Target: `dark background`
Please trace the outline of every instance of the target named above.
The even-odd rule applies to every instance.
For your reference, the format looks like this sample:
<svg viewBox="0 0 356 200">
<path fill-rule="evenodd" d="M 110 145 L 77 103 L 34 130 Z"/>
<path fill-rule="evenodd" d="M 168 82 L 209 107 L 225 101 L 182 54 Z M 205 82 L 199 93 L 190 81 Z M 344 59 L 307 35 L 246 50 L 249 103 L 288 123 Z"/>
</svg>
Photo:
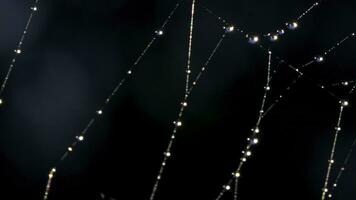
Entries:
<svg viewBox="0 0 356 200">
<path fill-rule="evenodd" d="M 42 199 L 49 171 L 92 116 L 160 26 L 176 2 L 163 0 L 150 1 L 128 0 L 109 0 L 105 1 L 83 0 L 54 0 L 41 2 L 40 9 L 33 22 L 21 56 L 4 95 L 5 104 L 0 109 L 0 169 L 1 199 Z M 99 199 L 99 194 L 103 193 L 116 199 L 148 199 L 156 175 L 179 108 L 179 103 L 184 91 L 184 81 L 189 23 L 190 1 L 185 1 L 167 27 L 165 35 L 153 45 L 131 80 L 127 82 L 100 119 L 89 132 L 84 145 L 80 145 L 58 170 L 49 199 Z M 255 123 L 263 92 L 268 54 L 255 46 L 248 44 L 243 36 L 235 32 L 226 39 L 197 88 L 193 91 L 182 129 L 179 132 L 157 199 L 215 199 L 223 184 L 228 180 L 230 172 L 236 167 L 250 129 Z M 338 102 L 306 79 L 302 79 L 282 103 L 277 106 L 263 121 L 261 142 L 243 171 L 240 188 L 241 199 L 316 199 L 320 197 L 339 107 Z M 276 0 L 265 1 L 253 0 L 226 0 L 222 1 L 204 0 L 197 3 L 196 28 L 194 32 L 193 55 L 193 75 L 197 72 L 222 34 L 222 25 L 201 7 L 205 5 L 249 32 L 266 32 L 275 30 L 286 22 L 298 16 L 314 2 L 303 0 L 294 1 Z M 330 47 L 345 36 L 356 30 L 356 3 L 346 0 L 331 0 L 323 3 L 302 20 L 299 29 L 286 35 L 276 45 L 264 40 L 264 46 L 270 46 L 275 54 L 282 57 L 295 66 L 299 66 Z M 0 78 L 5 76 L 12 55 L 27 19 L 32 1 L 10 0 L 0 0 Z M 306 72 L 308 76 L 323 84 L 356 79 L 355 39 L 349 41 L 329 56 L 324 64 L 310 66 Z M 355 96 L 350 99 L 351 106 L 346 110 L 336 156 L 336 167 L 342 162 L 348 148 L 356 135 L 355 110 Z M 353 155 L 349 167 L 341 181 L 335 199 L 350 200 L 356 198 L 356 160 Z M 282 66 L 272 85 L 274 98 L 297 76 L 287 66 Z M 341 95 L 346 94 L 344 89 L 336 86 L 333 91 Z"/>
</svg>

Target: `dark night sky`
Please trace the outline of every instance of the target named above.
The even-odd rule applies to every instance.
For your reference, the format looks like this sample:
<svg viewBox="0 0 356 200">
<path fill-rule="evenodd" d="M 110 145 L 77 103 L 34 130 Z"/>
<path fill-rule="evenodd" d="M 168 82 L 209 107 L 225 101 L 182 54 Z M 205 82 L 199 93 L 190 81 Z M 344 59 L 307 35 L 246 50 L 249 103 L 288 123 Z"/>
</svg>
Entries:
<svg viewBox="0 0 356 200">
<path fill-rule="evenodd" d="M 0 109 L 0 167 L 1 199 L 42 199 L 48 172 L 75 137 L 83 128 L 150 39 L 155 30 L 160 26 L 176 2 L 170 1 L 109 0 L 105 1 L 53 0 L 41 2 L 39 12 L 34 19 L 21 56 L 4 95 L 5 104 Z M 167 27 L 165 36 L 157 41 L 138 67 L 133 79 L 127 82 L 100 119 L 89 132 L 85 144 L 80 146 L 58 169 L 50 199 L 99 199 L 99 194 L 104 193 L 116 199 L 148 199 L 158 169 L 179 108 L 179 103 L 184 91 L 184 81 L 189 23 L 190 1 L 185 1 Z M 236 167 L 247 136 L 254 125 L 262 96 L 266 70 L 267 54 L 256 46 L 248 44 L 242 35 L 235 33 L 227 37 L 192 96 L 184 120 L 184 126 L 179 132 L 157 199 L 176 200 L 215 199 L 223 184 L 228 180 L 230 172 Z M 262 139 L 251 160 L 244 168 L 240 188 L 241 199 L 316 199 L 320 197 L 339 107 L 338 102 L 308 80 L 302 79 L 283 102 L 274 109 L 262 124 Z M 266 32 L 274 30 L 300 14 L 314 2 L 305 0 L 292 1 L 278 0 L 226 0 L 222 1 L 198 0 L 193 47 L 193 75 L 197 72 L 222 34 L 222 24 L 203 10 L 203 4 L 236 24 L 235 25 L 251 32 Z M 299 29 L 288 34 L 275 44 L 264 40 L 263 46 L 270 46 L 273 52 L 296 66 L 303 64 L 319 53 L 323 52 L 345 36 L 356 30 L 356 3 L 345 0 L 330 0 L 323 3 L 302 20 Z M 4 77 L 15 48 L 27 19 L 32 1 L 0 0 L 0 76 Z M 332 53 L 323 64 L 309 66 L 305 73 L 315 81 L 327 84 L 344 80 L 356 80 L 355 40 L 353 39 Z M 341 163 L 356 134 L 356 105 L 355 96 L 350 100 L 351 106 L 346 110 L 336 156 L 337 167 Z M 335 197 L 341 200 L 354 200 L 356 196 L 356 160 L 353 156 Z M 272 85 L 274 98 L 297 76 L 285 66 L 281 66 Z M 333 88 L 333 92 L 342 96 L 346 92 L 341 88 Z"/>
</svg>

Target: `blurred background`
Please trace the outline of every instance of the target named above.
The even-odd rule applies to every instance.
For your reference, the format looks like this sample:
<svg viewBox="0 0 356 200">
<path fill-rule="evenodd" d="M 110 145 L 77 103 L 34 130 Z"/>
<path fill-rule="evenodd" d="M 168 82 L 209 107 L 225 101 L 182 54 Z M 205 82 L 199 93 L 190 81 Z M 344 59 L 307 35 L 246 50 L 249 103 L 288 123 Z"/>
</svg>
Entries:
<svg viewBox="0 0 356 200">
<path fill-rule="evenodd" d="M 4 104 L 0 109 L 0 169 L 1 199 L 42 199 L 49 171 L 76 136 L 82 130 L 158 29 L 175 5 L 177 1 L 155 0 L 150 1 L 130 0 L 110 0 L 104 1 L 84 0 L 54 0 L 41 2 L 4 96 Z M 150 193 L 177 115 L 184 89 L 191 1 L 185 0 L 165 29 L 165 35 L 157 40 L 138 67 L 134 74 L 107 108 L 99 121 L 90 129 L 84 144 L 78 147 L 57 171 L 49 199 L 100 199 L 100 193 L 115 199 L 148 199 Z M 267 53 L 249 42 L 240 34 L 236 32 L 226 38 L 192 95 L 167 168 L 156 199 L 215 199 L 237 165 L 247 137 L 255 123 L 262 98 L 268 58 Z M 316 199 L 320 197 L 329 157 L 339 108 L 338 100 L 316 86 L 314 81 L 326 85 L 346 80 L 356 80 L 355 39 L 351 39 L 327 57 L 324 63 L 311 65 L 305 71 L 307 76 L 313 80 L 301 79 L 281 103 L 266 117 L 261 126 L 262 134 L 260 144 L 243 170 L 240 186 L 240 199 L 286 199 L 293 197 L 299 199 Z M 194 34 L 192 70 L 193 76 L 197 73 L 223 33 L 222 24 L 213 16 L 203 10 L 205 6 L 234 23 L 236 27 L 255 33 L 274 31 L 288 21 L 294 19 L 315 2 L 304 0 L 292 1 L 228 0 L 220 1 L 198 0 Z M 356 2 L 344 0 L 326 0 L 302 20 L 297 30 L 289 32 L 276 43 L 263 40 L 262 44 L 294 66 L 299 66 L 331 47 L 347 35 L 356 30 Z M 33 0 L 0 0 L 0 78 L 3 79 L 30 12 Z M 356 134 L 355 110 L 355 96 L 349 99 L 350 105 L 345 112 L 336 154 L 336 167 L 340 166 Z M 335 194 L 335 199 L 346 200 L 355 199 L 356 160 L 354 155 Z M 282 64 L 272 83 L 272 101 L 296 78 L 296 74 Z M 347 94 L 347 87 L 334 87 L 330 89 L 342 98 Z M 276 67 L 279 61 L 274 59 L 271 67 Z"/>
</svg>

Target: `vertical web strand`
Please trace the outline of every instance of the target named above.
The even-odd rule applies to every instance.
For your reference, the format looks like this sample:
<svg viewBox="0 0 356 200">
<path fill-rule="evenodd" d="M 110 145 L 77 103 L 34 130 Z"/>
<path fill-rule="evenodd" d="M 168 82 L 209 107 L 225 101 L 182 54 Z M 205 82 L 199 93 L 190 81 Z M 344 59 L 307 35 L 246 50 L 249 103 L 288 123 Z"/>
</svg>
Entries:
<svg viewBox="0 0 356 200">
<path fill-rule="evenodd" d="M 180 110 L 179 111 L 178 118 L 174 123 L 174 127 L 173 132 L 169 141 L 168 146 L 165 152 L 164 153 L 164 157 L 154 183 L 150 196 L 149 200 L 154 200 L 160 184 L 162 176 L 166 167 L 167 162 L 169 158 L 171 155 L 171 150 L 174 143 L 175 137 L 176 134 L 179 127 L 182 126 L 181 118 L 182 118 L 184 112 L 187 105 L 187 101 L 189 96 L 190 74 L 191 72 L 190 68 L 191 66 L 192 48 L 193 36 L 194 26 L 195 4 L 196 0 L 193 0 L 192 3 L 191 9 L 190 26 L 189 32 L 188 47 L 188 55 L 186 71 L 185 90 L 183 101 L 181 104 Z"/>
<path fill-rule="evenodd" d="M 334 163 L 334 159 L 336 148 L 337 141 L 338 139 L 339 133 L 341 130 L 341 126 L 340 128 L 343 113 L 345 104 L 343 103 L 345 102 L 341 102 L 341 104 L 338 118 L 334 136 L 333 143 L 330 155 L 328 162 L 328 166 L 327 171 L 325 177 L 324 184 L 322 190 L 321 200 L 325 200 L 326 194 L 328 193 L 329 181 L 331 172 L 333 168 Z"/>
<path fill-rule="evenodd" d="M 190 82 L 190 75 L 191 71 L 190 69 L 191 65 L 192 49 L 193 34 L 194 28 L 194 24 L 195 8 L 195 4 L 196 0 L 192 0 L 191 16 L 190 23 L 189 39 L 188 44 L 188 55 L 186 73 L 186 80 L 185 93 L 185 97 L 186 99 L 188 94 Z"/>
</svg>

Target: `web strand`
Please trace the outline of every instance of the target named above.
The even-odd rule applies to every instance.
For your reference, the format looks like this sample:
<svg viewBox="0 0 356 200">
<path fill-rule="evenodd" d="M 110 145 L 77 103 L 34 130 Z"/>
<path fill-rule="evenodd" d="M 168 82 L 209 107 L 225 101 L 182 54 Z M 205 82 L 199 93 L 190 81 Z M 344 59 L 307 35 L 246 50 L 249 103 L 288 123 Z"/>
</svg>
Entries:
<svg viewBox="0 0 356 200">
<path fill-rule="evenodd" d="M 180 5 L 182 1 L 179 1 L 175 6 L 170 13 L 159 30 L 156 31 L 153 37 L 148 44 L 143 50 L 133 64 L 129 68 L 129 69 L 124 76 L 115 87 L 102 105 L 99 110 L 97 110 L 94 116 L 90 119 L 88 123 L 85 127 L 75 139 L 65 152 L 61 157 L 55 166 L 50 170 L 43 200 L 47 200 L 51 189 L 52 184 L 55 173 L 62 162 L 74 151 L 76 146 L 80 143 L 83 143 L 87 133 L 94 124 L 99 117 L 103 114 L 104 109 L 112 100 L 117 94 L 124 83 L 130 78 L 131 78 L 137 66 L 142 60 L 156 40 L 160 37 L 162 37 L 164 33 L 164 29 L 170 21 L 173 16 Z"/>
<path fill-rule="evenodd" d="M 191 64 L 192 48 L 193 35 L 194 27 L 195 5 L 196 0 L 193 0 L 192 3 L 191 9 L 190 26 L 188 44 L 188 55 L 186 71 L 186 78 L 184 99 L 181 105 L 178 116 L 178 120 L 174 122 L 175 124 L 173 131 L 173 133 L 169 141 L 168 146 L 164 154 L 164 157 L 154 184 L 150 195 L 150 200 L 154 200 L 159 187 L 161 178 L 165 170 L 168 159 L 171 155 L 171 149 L 174 143 L 175 135 L 178 129 L 178 127 L 182 126 L 181 118 L 182 118 L 186 105 L 187 107 L 187 102 L 189 87 L 190 75 L 191 71 L 190 68 Z"/>
<path fill-rule="evenodd" d="M 230 179 L 226 185 L 224 185 L 222 190 L 219 194 L 216 200 L 220 200 L 222 198 L 226 191 L 228 191 L 231 189 L 231 185 L 234 181 L 235 179 L 234 196 L 234 200 L 237 200 L 238 196 L 237 194 L 238 188 L 238 182 L 241 176 L 241 171 L 242 167 L 248 160 L 252 155 L 252 151 L 255 146 L 259 143 L 260 128 L 259 128 L 263 115 L 266 102 L 268 95 L 271 90 L 270 81 L 271 83 L 271 69 L 272 53 L 270 50 L 268 53 L 267 75 L 266 79 L 266 83 L 264 87 L 264 91 L 260 109 L 258 115 L 258 116 L 255 127 L 252 130 L 251 136 L 247 139 L 248 143 L 244 150 L 240 159 L 240 162 L 238 168 L 232 173 L 233 177 L 233 178 Z"/>
<path fill-rule="evenodd" d="M 190 88 L 186 97 L 182 103 L 181 104 L 177 119 L 174 123 L 174 128 L 171 135 L 169 140 L 168 145 L 164 153 L 164 156 L 157 176 L 150 196 L 150 200 L 154 199 L 158 190 L 159 186 L 168 162 L 170 157 L 172 156 L 172 148 L 174 144 L 178 130 L 183 124 L 182 120 L 187 107 L 188 107 L 189 102 L 189 98 L 193 89 L 197 86 L 202 75 L 206 70 L 212 59 L 221 45 L 226 35 L 227 34 L 223 34 L 214 49 L 211 53 L 209 57 L 201 69 L 200 73 L 196 76 L 195 80 Z"/>
<path fill-rule="evenodd" d="M 285 22 L 283 26 L 274 31 L 272 31 L 268 33 L 260 33 L 255 36 L 260 35 L 265 38 L 266 38 L 272 42 L 276 42 L 282 36 L 284 36 L 287 32 L 287 30 L 293 31 L 299 27 L 299 24 L 304 17 L 305 17 L 321 4 L 324 0 L 319 0 L 314 3 L 300 14 L 295 20 Z M 204 6 L 205 11 L 212 15 L 213 16 L 220 22 L 225 25 L 230 25 L 233 24 L 229 22 L 224 18 L 217 14 L 207 7 Z M 237 29 L 240 33 L 248 35 L 248 31 L 244 30 L 239 27 Z"/>
<path fill-rule="evenodd" d="M 9 79 L 12 73 L 15 68 L 16 62 L 20 54 L 22 53 L 23 49 L 23 45 L 25 41 L 27 35 L 30 28 L 31 23 L 36 12 L 38 12 L 39 7 L 39 0 L 36 0 L 33 5 L 30 9 L 31 11 L 26 24 L 19 41 L 17 45 L 17 47 L 14 51 L 14 54 L 11 60 L 11 62 L 4 79 L 3 80 L 1 84 L 0 91 L 0 105 L 4 103 L 4 99 L 2 99 L 3 94 L 8 84 Z"/>
<path fill-rule="evenodd" d="M 341 131 L 341 127 L 340 127 L 344 109 L 344 107 L 348 105 L 348 103 L 343 101 L 344 102 L 340 102 L 341 105 L 337 122 L 337 127 L 336 125 L 335 131 L 333 143 L 331 151 L 329 160 L 328 161 L 328 166 L 325 178 L 324 185 L 322 191 L 321 200 L 325 200 L 326 195 L 328 191 L 329 184 L 330 174 L 333 168 L 334 162 L 334 158 L 336 149 L 337 139 L 338 141 L 339 132 Z"/>
<path fill-rule="evenodd" d="M 339 182 L 347 167 L 355 146 L 356 146 L 356 138 L 355 138 L 352 143 L 344 160 L 341 167 L 339 169 L 337 173 L 337 175 L 332 185 L 327 188 L 324 187 L 325 190 L 326 188 L 324 196 L 328 195 L 328 198 L 332 198 L 334 193 L 336 189 L 339 185 Z M 356 83 L 351 89 L 348 94 L 348 97 L 346 98 L 350 98 L 352 96 L 353 92 L 354 94 Z M 345 102 L 348 106 L 348 102 L 345 100 L 343 100 L 345 106 Z M 346 83 L 342 84 L 345 85 L 345 84 Z"/>
</svg>

